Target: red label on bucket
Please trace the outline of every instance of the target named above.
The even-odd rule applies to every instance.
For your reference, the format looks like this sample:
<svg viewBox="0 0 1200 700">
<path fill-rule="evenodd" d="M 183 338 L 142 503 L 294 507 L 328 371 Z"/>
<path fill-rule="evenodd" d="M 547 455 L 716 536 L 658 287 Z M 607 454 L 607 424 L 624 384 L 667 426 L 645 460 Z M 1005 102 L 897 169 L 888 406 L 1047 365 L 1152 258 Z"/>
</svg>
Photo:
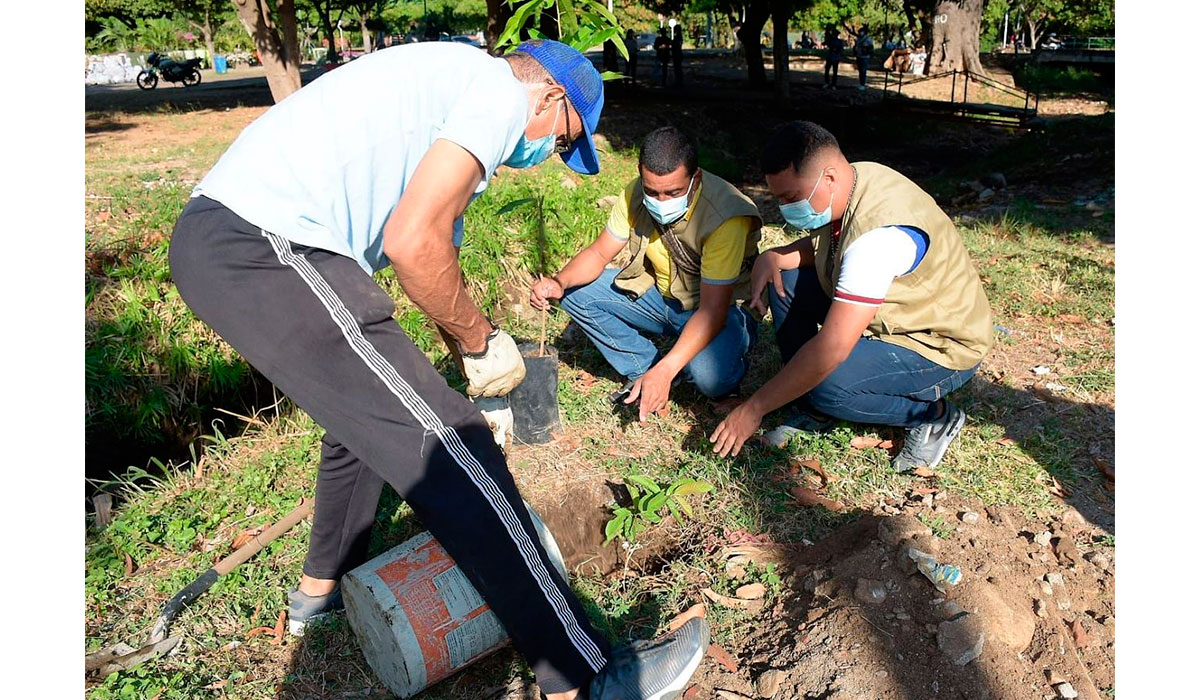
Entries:
<svg viewBox="0 0 1200 700">
<path fill-rule="evenodd" d="M 507 638 L 503 628 L 455 563 L 436 540 L 430 539 L 406 556 L 383 565 L 375 572 L 401 604 L 421 649 L 426 673 L 426 683 L 431 684 L 452 673 L 476 658 L 501 646 Z"/>
</svg>

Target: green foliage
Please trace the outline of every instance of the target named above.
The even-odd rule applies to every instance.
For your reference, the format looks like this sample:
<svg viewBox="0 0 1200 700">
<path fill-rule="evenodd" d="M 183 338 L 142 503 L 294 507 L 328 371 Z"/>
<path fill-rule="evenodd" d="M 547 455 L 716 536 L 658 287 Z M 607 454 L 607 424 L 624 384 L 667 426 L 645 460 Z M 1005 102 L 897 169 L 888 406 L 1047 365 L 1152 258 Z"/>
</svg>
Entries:
<svg viewBox="0 0 1200 700">
<path fill-rule="evenodd" d="M 946 522 L 942 515 L 932 516 L 925 513 L 919 513 L 917 518 L 931 529 L 934 535 L 943 539 L 949 537 L 953 532 L 954 528 L 952 524 Z"/>
<path fill-rule="evenodd" d="M 118 18 L 109 16 L 99 19 L 102 28 L 91 40 L 91 50 L 99 52 L 107 51 L 116 52 L 128 52 L 136 41 L 136 33 L 135 29 Z"/>
<path fill-rule="evenodd" d="M 535 39 L 546 38 L 537 28 L 542 12 L 553 12 L 559 24 L 559 40 L 582 52 L 601 45 L 606 41 L 613 40 L 618 52 L 627 59 L 628 53 L 621 39 L 624 31 L 614 14 L 596 0 L 508 0 L 515 11 L 495 44 L 497 49 L 515 49 L 520 42 L 523 33 Z M 605 79 L 618 77 L 605 75 Z"/>
<path fill-rule="evenodd" d="M 1094 72 L 1072 66 L 1065 67 L 1045 66 L 1027 63 L 1018 66 L 1013 73 L 1015 84 L 1024 89 L 1042 95 L 1092 93 L 1100 91 L 1102 87 L 1102 81 Z"/>
<path fill-rule="evenodd" d="M 682 522 L 681 513 L 694 517 L 691 506 L 684 498 L 689 495 L 707 493 L 715 488 L 711 483 L 685 477 L 678 479 L 665 488 L 646 476 L 635 474 L 625 477 L 625 483 L 631 502 L 631 507 L 618 506 L 613 509 L 613 517 L 605 526 L 605 544 L 618 537 L 633 543 L 639 534 L 653 525 L 662 521 L 664 508 L 677 522 Z"/>
</svg>

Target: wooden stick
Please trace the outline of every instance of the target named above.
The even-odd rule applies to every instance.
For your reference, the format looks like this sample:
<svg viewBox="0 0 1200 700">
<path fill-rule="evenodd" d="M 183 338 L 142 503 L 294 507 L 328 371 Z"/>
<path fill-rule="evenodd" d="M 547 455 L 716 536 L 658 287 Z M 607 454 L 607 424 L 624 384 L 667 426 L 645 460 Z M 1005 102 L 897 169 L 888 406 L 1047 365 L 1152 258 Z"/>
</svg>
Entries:
<svg viewBox="0 0 1200 700">
<path fill-rule="evenodd" d="M 548 309 L 543 309 L 541 315 L 541 329 L 540 334 L 539 357 L 545 357 L 545 345 L 546 329 L 548 313 Z"/>
</svg>

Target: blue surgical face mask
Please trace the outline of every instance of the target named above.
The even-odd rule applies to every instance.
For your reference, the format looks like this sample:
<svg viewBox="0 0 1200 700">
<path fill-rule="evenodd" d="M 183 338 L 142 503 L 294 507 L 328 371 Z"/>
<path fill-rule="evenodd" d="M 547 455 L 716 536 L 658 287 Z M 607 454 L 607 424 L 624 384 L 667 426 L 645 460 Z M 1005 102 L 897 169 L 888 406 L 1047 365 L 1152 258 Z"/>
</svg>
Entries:
<svg viewBox="0 0 1200 700">
<path fill-rule="evenodd" d="M 687 209 L 689 196 L 696 176 L 693 176 L 684 195 L 674 198 L 662 201 L 656 199 L 644 194 L 643 199 L 644 204 L 651 215 L 658 223 L 666 226 L 682 217 Z"/>
<path fill-rule="evenodd" d="M 832 219 L 832 195 L 830 199 L 830 203 L 824 211 L 819 213 L 815 211 L 810 202 L 811 198 L 815 193 L 824 175 L 824 169 L 815 185 L 813 190 L 807 198 L 790 203 L 780 205 L 780 211 L 787 222 L 798 229 L 807 230 L 812 230 L 829 224 Z"/>
<path fill-rule="evenodd" d="M 512 155 L 504 161 L 505 165 L 514 168 L 529 168 L 541 163 L 552 155 L 557 137 L 556 131 L 558 118 L 562 107 L 562 99 L 556 102 L 556 115 L 550 133 L 544 137 L 531 141 L 522 135 Z"/>
</svg>

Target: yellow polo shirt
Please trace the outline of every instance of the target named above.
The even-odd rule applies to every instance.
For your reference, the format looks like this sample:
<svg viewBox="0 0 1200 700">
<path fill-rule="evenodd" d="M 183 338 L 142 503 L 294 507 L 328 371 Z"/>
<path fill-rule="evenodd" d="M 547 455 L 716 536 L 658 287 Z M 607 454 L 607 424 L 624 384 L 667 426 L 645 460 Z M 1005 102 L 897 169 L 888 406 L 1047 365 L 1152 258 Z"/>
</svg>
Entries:
<svg viewBox="0 0 1200 700">
<path fill-rule="evenodd" d="M 738 216 L 726 220 L 705 240 L 701 251 L 701 281 L 705 284 L 728 285 L 735 283 L 740 274 L 745 252 L 746 240 L 754 225 L 752 217 Z M 664 297 L 671 298 L 670 285 L 673 264 L 669 252 L 656 228 L 650 235 L 645 257 L 654 271 L 657 289 Z M 626 187 L 623 194 L 614 205 L 605 229 L 612 236 L 623 242 L 627 242 L 633 227 L 630 215 L 633 193 L 637 183 L 636 179 Z M 685 220 L 691 216 L 703 184 L 702 180 L 684 216 Z"/>
</svg>

